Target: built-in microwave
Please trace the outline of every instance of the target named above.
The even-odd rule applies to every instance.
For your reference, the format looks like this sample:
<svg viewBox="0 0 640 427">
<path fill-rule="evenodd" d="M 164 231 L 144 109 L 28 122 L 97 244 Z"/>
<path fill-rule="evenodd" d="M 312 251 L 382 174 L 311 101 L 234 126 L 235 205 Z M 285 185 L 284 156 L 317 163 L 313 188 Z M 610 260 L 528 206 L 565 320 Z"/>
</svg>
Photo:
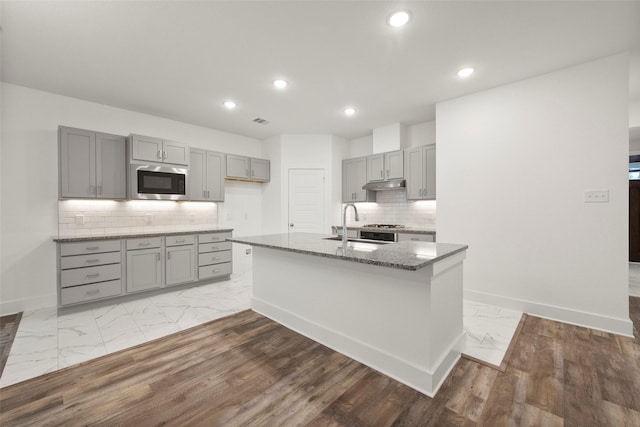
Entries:
<svg viewBox="0 0 640 427">
<path fill-rule="evenodd" d="M 188 168 L 175 166 L 142 164 L 130 163 L 129 176 L 129 199 L 157 200 L 187 200 L 187 190 Z"/>
</svg>

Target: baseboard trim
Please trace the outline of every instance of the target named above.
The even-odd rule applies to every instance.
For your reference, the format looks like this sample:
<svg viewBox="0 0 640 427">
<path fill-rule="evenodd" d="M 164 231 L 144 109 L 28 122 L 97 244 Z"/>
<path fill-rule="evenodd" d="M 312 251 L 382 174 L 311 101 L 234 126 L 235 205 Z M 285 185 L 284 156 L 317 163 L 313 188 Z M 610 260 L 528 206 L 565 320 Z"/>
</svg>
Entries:
<svg viewBox="0 0 640 427">
<path fill-rule="evenodd" d="M 464 298 L 474 301 L 515 310 L 556 321 L 616 334 L 627 337 L 633 338 L 633 324 L 629 318 L 625 319 L 617 318 L 561 307 L 544 304 L 477 291 L 465 289 L 463 292 Z"/>
<path fill-rule="evenodd" d="M 42 308 L 56 307 L 57 296 L 56 293 L 52 293 L 34 297 L 0 302 L 0 316 L 36 310 Z"/>
<path fill-rule="evenodd" d="M 361 363 L 430 397 L 434 396 L 460 358 L 461 341 L 464 337 L 464 332 L 459 335 L 434 365 L 434 369 L 430 371 L 372 346 L 366 343 L 309 320 L 282 308 L 254 297 L 251 297 L 251 309 L 256 312 L 294 331 Z"/>
</svg>

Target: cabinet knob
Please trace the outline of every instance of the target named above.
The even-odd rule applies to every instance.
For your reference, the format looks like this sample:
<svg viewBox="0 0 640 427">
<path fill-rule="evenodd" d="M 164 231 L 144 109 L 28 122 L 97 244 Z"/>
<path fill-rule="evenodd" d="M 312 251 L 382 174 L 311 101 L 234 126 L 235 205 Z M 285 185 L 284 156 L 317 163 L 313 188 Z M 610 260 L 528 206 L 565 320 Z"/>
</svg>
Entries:
<svg viewBox="0 0 640 427">
<path fill-rule="evenodd" d="M 157 150 L 157 158 L 160 159 L 161 159 L 161 150 L 159 150 L 161 149 Z"/>
<path fill-rule="evenodd" d="M 292 223 L 289 224 L 290 227 L 294 227 L 294 224 Z"/>
</svg>

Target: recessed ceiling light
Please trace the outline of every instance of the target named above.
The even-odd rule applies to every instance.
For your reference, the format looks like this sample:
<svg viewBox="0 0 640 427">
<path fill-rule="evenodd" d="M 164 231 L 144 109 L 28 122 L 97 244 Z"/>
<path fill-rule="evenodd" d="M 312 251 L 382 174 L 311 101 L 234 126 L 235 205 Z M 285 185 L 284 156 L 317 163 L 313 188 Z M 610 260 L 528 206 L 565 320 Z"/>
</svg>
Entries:
<svg viewBox="0 0 640 427">
<path fill-rule="evenodd" d="M 460 70 L 457 72 L 458 76 L 462 78 L 466 78 L 472 75 L 474 71 L 474 69 L 472 68 L 464 68 Z"/>
<path fill-rule="evenodd" d="M 224 101 L 223 105 L 228 109 L 232 109 L 236 108 L 237 104 L 233 101 L 229 100 L 225 101 Z"/>
<path fill-rule="evenodd" d="M 355 114 L 355 109 L 352 107 L 349 107 L 345 108 L 344 112 L 347 116 L 351 116 Z"/>
<path fill-rule="evenodd" d="M 278 79 L 273 81 L 273 84 L 276 88 L 281 89 L 285 88 L 288 84 L 288 82 L 284 80 L 280 79 Z"/>
<path fill-rule="evenodd" d="M 388 19 L 388 24 L 393 27 L 401 27 L 408 23 L 411 17 L 410 13 L 405 10 L 401 11 L 398 11 L 392 14 Z"/>
</svg>

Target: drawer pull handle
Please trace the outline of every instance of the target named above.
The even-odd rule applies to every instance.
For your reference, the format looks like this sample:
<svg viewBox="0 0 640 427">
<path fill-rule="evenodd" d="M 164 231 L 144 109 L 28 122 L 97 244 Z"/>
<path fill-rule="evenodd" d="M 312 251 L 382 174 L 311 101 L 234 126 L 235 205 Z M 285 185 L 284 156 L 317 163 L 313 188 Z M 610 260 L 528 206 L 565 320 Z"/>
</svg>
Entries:
<svg viewBox="0 0 640 427">
<path fill-rule="evenodd" d="M 100 292 L 100 291 L 98 288 L 97 290 L 87 291 L 86 294 L 88 296 L 98 295 Z"/>
<path fill-rule="evenodd" d="M 87 262 L 85 263 L 95 263 L 101 261 L 98 259 L 90 259 L 85 261 Z"/>
<path fill-rule="evenodd" d="M 184 243 L 185 241 L 185 239 L 179 239 L 181 240 L 176 240 L 176 243 Z"/>
<path fill-rule="evenodd" d="M 212 257 L 212 260 L 218 260 L 221 258 L 217 257 Z"/>
<path fill-rule="evenodd" d="M 99 277 L 100 274 L 98 273 L 94 273 L 92 274 L 88 274 L 87 273 L 86 278 L 90 278 Z"/>
<path fill-rule="evenodd" d="M 94 247 L 90 247 L 84 248 L 87 250 L 98 250 L 99 248 L 99 246 L 92 246 Z"/>
<path fill-rule="evenodd" d="M 220 272 L 220 270 L 218 269 L 214 269 L 213 272 L 214 273 Z"/>
<path fill-rule="evenodd" d="M 150 242 L 145 242 L 143 243 L 139 243 L 139 246 L 145 246 L 145 247 L 150 245 Z"/>
</svg>

